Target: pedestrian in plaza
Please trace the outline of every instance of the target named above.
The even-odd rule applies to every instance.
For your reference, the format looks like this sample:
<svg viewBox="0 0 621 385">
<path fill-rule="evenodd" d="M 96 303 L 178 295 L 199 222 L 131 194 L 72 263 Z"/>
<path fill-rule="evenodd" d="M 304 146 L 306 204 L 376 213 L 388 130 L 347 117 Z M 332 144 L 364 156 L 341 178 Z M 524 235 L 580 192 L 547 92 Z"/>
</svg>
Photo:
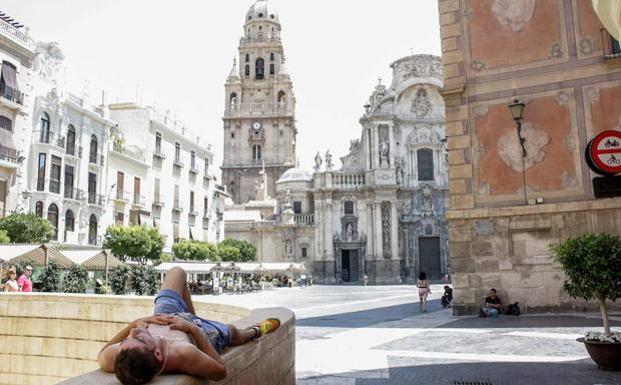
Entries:
<svg viewBox="0 0 621 385">
<path fill-rule="evenodd" d="M 479 317 L 489 317 L 494 318 L 498 317 L 502 309 L 502 303 L 501 298 L 497 296 L 496 289 L 492 288 L 490 291 L 489 296 L 485 298 L 484 303 L 485 301 L 485 306 L 480 309 L 479 313 Z"/>
<path fill-rule="evenodd" d="M 32 292 L 32 282 L 30 276 L 31 278 L 33 268 L 30 266 L 26 266 L 26 267 L 23 273 L 18 279 L 17 284 L 18 282 L 19 290 L 22 292 Z"/>
<path fill-rule="evenodd" d="M 16 272 L 15 270 L 9 269 L 7 272 L 7 280 L 4 285 L 3 291 L 6 292 L 19 292 L 19 286 L 16 279 Z"/>
<path fill-rule="evenodd" d="M 447 285 L 445 285 L 444 288 L 444 293 L 441 299 L 441 303 L 443 307 L 444 308 L 445 308 L 451 304 L 453 299 L 453 289 L 451 288 Z"/>
<path fill-rule="evenodd" d="M 417 283 L 418 291 L 420 302 L 420 312 L 427 312 L 427 299 L 429 294 L 431 294 L 430 287 L 430 283 L 427 279 L 425 272 L 421 272 L 418 279 Z"/>
</svg>

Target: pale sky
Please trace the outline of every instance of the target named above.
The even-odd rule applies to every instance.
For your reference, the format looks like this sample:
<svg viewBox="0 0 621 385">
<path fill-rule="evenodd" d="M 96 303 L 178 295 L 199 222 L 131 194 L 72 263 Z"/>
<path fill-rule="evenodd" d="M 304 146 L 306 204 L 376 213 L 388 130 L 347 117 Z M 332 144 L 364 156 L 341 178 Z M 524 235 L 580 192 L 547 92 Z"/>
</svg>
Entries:
<svg viewBox="0 0 621 385">
<path fill-rule="evenodd" d="M 243 29 L 244 17 L 253 0 L 2 0 L 1 9 L 31 28 L 31 36 L 40 41 L 58 41 L 65 55 L 67 89 L 79 95 L 87 78 L 91 95 L 99 97 L 103 88 L 109 96 L 108 101 L 135 101 L 138 94 L 141 103 L 172 111 L 194 132 L 212 144 L 218 166 L 222 157 L 222 118 L 224 107 L 224 83 L 231 67 Z M 315 152 L 330 149 L 337 159 L 347 154 L 350 140 L 360 137 L 359 119 L 364 111 L 363 107 L 381 76 L 384 84 L 391 84 L 390 64 L 398 58 L 414 53 L 441 54 L 437 0 L 394 0 L 372 1 L 337 0 L 269 0 L 278 12 L 283 29 L 282 38 L 297 101 L 298 153 L 301 166 L 310 170 Z"/>
</svg>

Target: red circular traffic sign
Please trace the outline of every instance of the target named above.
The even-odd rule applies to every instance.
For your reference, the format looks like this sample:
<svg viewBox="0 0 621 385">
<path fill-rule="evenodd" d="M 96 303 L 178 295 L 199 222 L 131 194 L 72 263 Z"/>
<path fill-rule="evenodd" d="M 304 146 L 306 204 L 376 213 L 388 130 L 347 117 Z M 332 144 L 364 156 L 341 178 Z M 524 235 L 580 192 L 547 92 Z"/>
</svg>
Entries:
<svg viewBox="0 0 621 385">
<path fill-rule="evenodd" d="M 621 172 L 621 132 L 612 130 L 599 133 L 589 144 L 588 151 L 590 160 L 597 169 L 603 173 L 611 175 L 617 174 Z"/>
</svg>

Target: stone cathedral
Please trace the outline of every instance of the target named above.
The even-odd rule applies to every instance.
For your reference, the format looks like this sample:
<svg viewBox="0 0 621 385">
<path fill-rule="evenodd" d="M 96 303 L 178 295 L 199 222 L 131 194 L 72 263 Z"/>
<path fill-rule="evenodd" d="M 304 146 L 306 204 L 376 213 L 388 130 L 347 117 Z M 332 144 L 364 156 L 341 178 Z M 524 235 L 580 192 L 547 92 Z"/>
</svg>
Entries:
<svg viewBox="0 0 621 385">
<path fill-rule="evenodd" d="M 278 17 L 267 1 L 259 0 L 250 9 L 246 17 L 245 36 L 241 41 L 239 66 L 235 65 L 226 83 L 226 103 L 224 123 L 224 150 L 223 179 L 235 201 L 224 211 L 226 237 L 245 239 L 256 246 L 258 260 L 264 262 L 303 262 L 317 283 L 360 284 L 366 280 L 371 284 L 394 284 L 414 281 L 419 272 L 425 271 L 430 279 L 436 280 L 450 271 L 445 215 L 448 193 L 444 102 L 438 91 L 443 87 L 442 63 L 439 57 L 428 55 L 415 55 L 402 58 L 392 64 L 393 78 L 389 86 L 378 84 L 371 95 L 360 120 L 360 137 L 351 141 L 349 153 L 340 158 L 340 167 L 335 166 L 332 153 L 320 151 L 315 155 L 313 172 L 294 167 L 295 141 L 294 100 L 291 81 L 285 70 Z"/>
<path fill-rule="evenodd" d="M 284 172 L 295 165 L 296 128 L 295 123 L 295 100 L 292 89 L 291 79 L 286 69 L 283 46 L 280 38 L 281 28 L 278 16 L 267 1 L 258 1 L 247 11 L 244 27 L 244 34 L 239 43 L 239 60 L 235 58 L 233 67 L 225 85 L 224 146 L 222 173 L 223 182 L 236 203 L 244 203 L 254 199 L 257 181 L 265 179 L 267 193 L 274 197 L 275 191 L 275 183 Z"/>
</svg>

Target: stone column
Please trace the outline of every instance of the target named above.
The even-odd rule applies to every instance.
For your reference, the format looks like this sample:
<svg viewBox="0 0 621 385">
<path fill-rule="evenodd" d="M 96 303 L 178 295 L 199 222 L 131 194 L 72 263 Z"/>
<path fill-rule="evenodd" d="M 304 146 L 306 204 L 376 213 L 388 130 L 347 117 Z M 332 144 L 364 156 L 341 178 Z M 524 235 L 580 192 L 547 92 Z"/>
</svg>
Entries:
<svg viewBox="0 0 621 385">
<path fill-rule="evenodd" d="M 367 250 L 369 250 L 374 259 L 375 257 L 374 247 L 376 240 L 375 242 L 374 219 L 375 213 L 374 208 L 372 203 L 367 203 L 366 223 L 367 231 L 366 229 L 367 237 Z"/>
<path fill-rule="evenodd" d="M 405 267 L 409 269 L 410 263 L 409 261 L 410 257 L 410 251 L 409 244 L 410 246 L 409 239 L 409 231 L 408 227 L 403 229 L 404 237 L 404 246 L 405 250 L 404 251 Z"/>
<path fill-rule="evenodd" d="M 395 259 L 399 260 L 398 237 L 398 215 L 396 205 L 393 201 L 391 204 L 391 259 L 395 260 Z"/>
<path fill-rule="evenodd" d="M 371 129 L 372 143 L 371 141 L 372 157 L 371 155 L 372 163 L 372 169 L 376 169 L 379 168 L 379 144 L 378 127 L 374 125 Z"/>
<path fill-rule="evenodd" d="M 374 224 L 373 222 L 374 230 L 374 234 L 375 242 L 374 240 L 375 247 L 374 251 L 375 255 L 375 259 L 383 259 L 383 252 L 382 247 L 383 243 L 382 234 L 381 203 L 376 202 L 374 205 Z"/>
<path fill-rule="evenodd" d="M 394 136 L 394 126 L 393 122 L 388 124 L 389 138 L 389 156 L 390 168 L 394 168 L 395 166 L 395 148 L 396 148 Z"/>
</svg>

